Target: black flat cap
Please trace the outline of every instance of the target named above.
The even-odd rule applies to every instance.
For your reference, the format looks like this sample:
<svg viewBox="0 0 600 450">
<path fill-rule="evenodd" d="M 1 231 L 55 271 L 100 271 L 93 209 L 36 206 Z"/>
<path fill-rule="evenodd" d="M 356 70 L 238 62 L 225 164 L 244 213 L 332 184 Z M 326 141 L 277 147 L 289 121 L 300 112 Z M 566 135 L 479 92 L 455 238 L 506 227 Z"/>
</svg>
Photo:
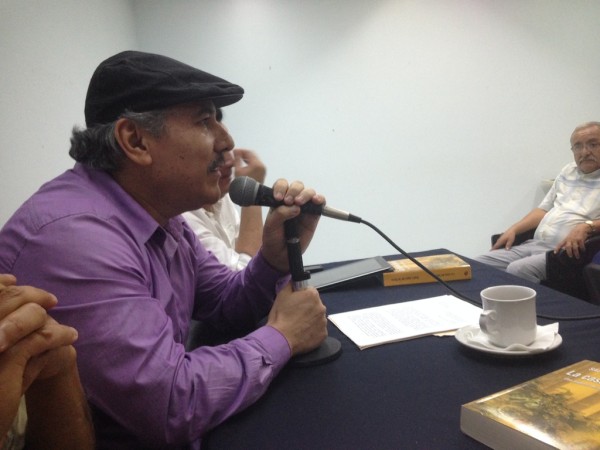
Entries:
<svg viewBox="0 0 600 450">
<path fill-rule="evenodd" d="M 105 60 L 96 69 L 90 81 L 85 102 L 85 119 L 88 127 L 113 122 L 127 109 L 136 112 L 142 112 L 202 100 L 211 99 L 216 107 L 223 107 L 239 101 L 245 91 L 239 86 L 168 57 L 160 55 L 135 51 L 124 51 Z"/>
</svg>

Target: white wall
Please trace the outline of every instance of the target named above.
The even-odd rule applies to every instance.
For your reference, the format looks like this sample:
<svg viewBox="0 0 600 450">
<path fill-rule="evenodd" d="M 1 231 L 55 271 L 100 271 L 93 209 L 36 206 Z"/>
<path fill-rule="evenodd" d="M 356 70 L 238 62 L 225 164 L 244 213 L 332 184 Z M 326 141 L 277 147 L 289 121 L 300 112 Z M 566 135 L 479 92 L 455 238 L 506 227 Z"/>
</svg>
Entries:
<svg viewBox="0 0 600 450">
<path fill-rule="evenodd" d="M 600 70 L 598 23 L 600 2 L 548 0 L 386 0 L 132 0 L 133 13 L 125 2 L 63 1 L 50 8 L 43 0 L 25 2 L 40 13 L 32 14 L 17 0 L 0 0 L 2 85 L 0 107 L 3 179 L 1 189 L 12 194 L 9 202 L 0 204 L 0 224 L 43 181 L 71 164 L 66 155 L 70 126 L 83 122 L 82 107 L 88 78 L 100 59 L 129 46 L 174 57 L 242 85 L 247 90 L 244 100 L 225 109 L 225 119 L 238 145 L 256 149 L 268 165 L 268 183 L 279 177 L 302 179 L 326 195 L 331 205 L 347 210 L 375 224 L 407 251 L 444 247 L 471 257 L 487 249 L 490 233 L 500 231 L 530 210 L 541 197 L 540 180 L 553 177 L 571 158 L 568 139 L 575 124 L 600 118 L 597 99 Z M 366 226 L 323 220 L 304 262 L 311 263 L 395 253 L 394 249 Z M 19 53 L 40 62 L 33 68 Z M 6 69 L 15 70 L 4 83 Z"/>
<path fill-rule="evenodd" d="M 93 71 L 99 62 L 114 53 L 136 45 L 131 5 L 128 1 L 110 0 L 61 0 L 57 1 L 35 0 L 0 0 L 0 219 L 0 224 L 4 223 L 10 216 L 41 184 L 72 166 L 74 162 L 68 155 L 70 133 L 74 125 L 84 126 L 83 106 L 88 83 Z"/>
<path fill-rule="evenodd" d="M 330 205 L 348 210 L 374 223 L 407 251 L 445 247 L 471 257 L 487 249 L 491 232 L 502 230 L 527 212 L 540 197 L 539 182 L 552 177 L 572 158 L 568 139 L 575 124 L 600 118 L 597 98 L 600 63 L 597 19 L 600 15 L 600 2 L 581 1 L 465 0 L 411 1 L 307 0 L 153 1 L 135 1 L 139 43 L 144 49 L 170 54 L 242 85 L 248 91 L 243 101 L 225 110 L 225 119 L 239 145 L 255 148 L 268 164 L 270 181 L 277 177 L 300 178 L 327 195 Z M 394 253 L 393 249 L 366 226 L 323 220 L 316 239 L 305 257 L 305 263 Z"/>
</svg>

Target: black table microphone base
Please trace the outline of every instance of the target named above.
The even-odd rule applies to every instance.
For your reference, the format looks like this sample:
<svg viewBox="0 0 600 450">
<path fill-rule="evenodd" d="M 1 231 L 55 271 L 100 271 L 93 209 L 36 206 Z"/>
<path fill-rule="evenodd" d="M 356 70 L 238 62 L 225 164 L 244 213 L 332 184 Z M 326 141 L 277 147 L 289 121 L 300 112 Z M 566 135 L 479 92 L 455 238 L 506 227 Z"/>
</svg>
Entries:
<svg viewBox="0 0 600 450">
<path fill-rule="evenodd" d="M 336 338 L 327 337 L 319 347 L 307 353 L 298 355 L 292 358 L 288 364 L 292 367 L 309 367 L 327 363 L 336 359 L 341 355 L 342 351 L 340 342 Z"/>
</svg>

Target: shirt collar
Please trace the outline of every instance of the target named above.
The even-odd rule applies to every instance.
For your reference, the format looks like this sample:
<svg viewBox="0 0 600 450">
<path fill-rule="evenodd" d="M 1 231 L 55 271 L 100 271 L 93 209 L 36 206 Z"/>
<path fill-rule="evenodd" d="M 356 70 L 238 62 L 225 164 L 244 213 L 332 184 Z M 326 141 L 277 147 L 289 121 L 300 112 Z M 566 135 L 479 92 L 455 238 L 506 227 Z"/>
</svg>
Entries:
<svg viewBox="0 0 600 450">
<path fill-rule="evenodd" d="M 147 242 L 157 231 L 168 232 L 178 242 L 183 230 L 182 223 L 183 219 L 179 216 L 169 219 L 165 227 L 161 227 L 159 223 L 132 197 L 118 184 L 110 174 L 102 170 L 91 168 L 76 162 L 73 170 L 79 175 L 88 178 L 108 196 L 112 198 L 115 209 L 115 220 L 123 221 L 131 231 L 134 239 L 143 244 Z"/>
</svg>

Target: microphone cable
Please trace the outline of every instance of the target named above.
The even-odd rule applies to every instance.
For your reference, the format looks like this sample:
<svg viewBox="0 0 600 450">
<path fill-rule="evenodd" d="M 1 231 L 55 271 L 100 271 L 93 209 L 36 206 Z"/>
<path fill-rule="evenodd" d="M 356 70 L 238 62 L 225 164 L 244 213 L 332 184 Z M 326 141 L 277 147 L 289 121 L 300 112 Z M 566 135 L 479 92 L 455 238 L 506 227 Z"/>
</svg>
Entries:
<svg viewBox="0 0 600 450">
<path fill-rule="evenodd" d="M 373 229 L 399 252 L 440 283 L 449 291 L 458 298 L 477 306 L 481 306 L 481 302 L 476 302 L 465 295 L 460 293 L 397 245 L 387 236 L 373 224 L 359 217 L 343 211 L 325 206 L 316 206 L 309 204 L 305 204 L 302 208 L 303 212 L 314 214 L 319 214 L 336 219 L 358 223 L 363 223 Z M 275 200 L 273 196 L 273 190 L 259 183 L 255 180 L 249 177 L 238 177 L 233 180 L 229 189 L 229 195 L 233 202 L 240 206 L 246 206 L 255 205 L 273 207 L 277 207 L 283 203 Z M 559 317 L 537 314 L 537 317 L 552 320 L 567 320 L 571 321 L 582 320 L 600 319 L 600 314 L 587 316 L 565 317 Z"/>
<path fill-rule="evenodd" d="M 401 248 L 377 227 L 373 224 L 361 218 L 359 223 L 363 223 L 372 229 L 382 237 L 400 253 L 414 263 L 441 284 L 449 291 L 458 298 L 480 307 L 482 306 L 481 302 L 478 302 L 459 292 L 452 287 L 415 258 Z M 590 320 L 600 319 L 600 314 L 583 316 L 571 316 L 563 317 L 540 314 L 536 314 L 537 317 L 549 320 L 571 321 Z"/>
</svg>

